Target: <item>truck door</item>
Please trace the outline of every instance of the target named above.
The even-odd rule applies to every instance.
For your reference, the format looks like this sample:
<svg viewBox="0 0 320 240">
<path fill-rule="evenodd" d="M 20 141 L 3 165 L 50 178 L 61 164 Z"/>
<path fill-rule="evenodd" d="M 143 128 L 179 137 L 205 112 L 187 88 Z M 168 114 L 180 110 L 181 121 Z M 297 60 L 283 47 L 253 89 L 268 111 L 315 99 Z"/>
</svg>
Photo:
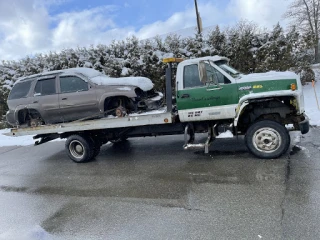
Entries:
<svg viewBox="0 0 320 240">
<path fill-rule="evenodd" d="M 210 61 L 206 61 L 205 64 L 207 77 L 205 82 L 200 82 L 199 71 L 199 64 L 195 64 L 185 65 L 183 69 L 183 81 L 177 84 L 177 104 L 179 116 L 181 121 L 201 121 L 205 120 L 228 119 L 234 118 L 238 100 L 238 96 L 237 85 L 234 79 L 227 77 L 220 68 Z"/>
<path fill-rule="evenodd" d="M 59 76 L 59 84 L 60 90 L 59 97 L 60 111 L 64 121 L 71 121 L 99 114 L 98 100 L 97 99 L 95 89 L 91 88 L 90 84 L 77 76 L 72 75 L 68 76 Z"/>
</svg>

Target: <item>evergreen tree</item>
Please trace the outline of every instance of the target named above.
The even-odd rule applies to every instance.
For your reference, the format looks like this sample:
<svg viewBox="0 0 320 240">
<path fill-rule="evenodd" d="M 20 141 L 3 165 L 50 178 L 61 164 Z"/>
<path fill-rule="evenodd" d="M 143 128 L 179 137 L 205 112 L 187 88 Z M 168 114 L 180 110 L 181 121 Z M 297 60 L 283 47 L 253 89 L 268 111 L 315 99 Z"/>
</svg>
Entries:
<svg viewBox="0 0 320 240">
<path fill-rule="evenodd" d="M 256 66 L 255 54 L 253 46 L 254 41 L 256 33 L 256 27 L 252 22 L 241 21 L 235 26 L 226 30 L 227 42 L 225 49 L 226 49 L 225 55 L 230 59 L 230 64 L 239 70 L 244 73 L 251 73 Z"/>
<path fill-rule="evenodd" d="M 212 56 L 216 55 L 225 56 L 226 56 L 226 50 L 227 40 L 224 32 L 221 32 L 219 26 L 217 25 L 214 30 L 210 31 L 207 38 L 206 42 L 210 50 L 209 54 Z"/>
<path fill-rule="evenodd" d="M 288 42 L 284 34 L 283 29 L 278 23 L 273 29 L 271 33 L 267 36 L 267 42 L 260 47 L 257 55 L 258 63 L 256 71 L 259 72 L 264 72 L 272 70 L 281 71 L 288 70 L 292 64 L 290 51 L 291 47 Z"/>
<path fill-rule="evenodd" d="M 197 33 L 199 32 L 195 33 L 195 37 L 188 37 L 185 42 L 186 44 L 186 50 L 189 52 L 191 52 L 191 57 L 201 57 L 205 56 L 209 54 L 209 51 L 207 52 L 208 49 L 204 47 L 206 46 L 204 41 L 202 33 Z"/>
</svg>

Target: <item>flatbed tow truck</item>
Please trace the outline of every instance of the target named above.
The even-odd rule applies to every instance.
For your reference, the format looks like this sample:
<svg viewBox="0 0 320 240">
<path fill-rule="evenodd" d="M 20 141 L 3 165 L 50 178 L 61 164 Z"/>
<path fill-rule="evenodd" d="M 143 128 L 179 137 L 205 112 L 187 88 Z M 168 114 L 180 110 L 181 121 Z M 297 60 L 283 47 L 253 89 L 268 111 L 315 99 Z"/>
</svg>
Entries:
<svg viewBox="0 0 320 240">
<path fill-rule="evenodd" d="M 209 153 L 209 146 L 218 134 L 229 130 L 235 135 L 245 135 L 245 143 L 251 153 L 260 158 L 270 159 L 279 157 L 289 149 L 290 137 L 286 124 L 292 124 L 292 130 L 300 130 L 303 135 L 309 131 L 309 123 L 307 118 L 304 114 L 304 107 L 302 87 L 299 77 L 295 74 L 290 72 L 280 73 L 268 73 L 243 75 L 228 65 L 229 59 L 218 56 L 212 56 L 185 60 L 178 58 L 167 58 L 162 61 L 167 64 L 166 73 L 166 90 L 165 97 L 166 101 L 165 108 L 140 114 L 131 114 L 120 117 L 78 121 L 33 127 L 13 128 L 5 135 L 12 136 L 34 135 L 35 145 L 39 145 L 58 138 L 67 139 L 65 145 L 68 155 L 74 162 L 81 163 L 91 161 L 99 154 L 101 146 L 109 141 L 120 142 L 128 138 L 167 135 L 184 134 L 185 143 L 183 149 L 196 148 L 204 149 L 205 153 Z M 202 133 L 207 131 L 208 137 L 204 143 L 194 144 L 195 133 Z M 172 82 L 173 70 L 176 70 L 175 91 L 175 97 L 176 103 L 173 104 L 172 91 Z"/>
</svg>

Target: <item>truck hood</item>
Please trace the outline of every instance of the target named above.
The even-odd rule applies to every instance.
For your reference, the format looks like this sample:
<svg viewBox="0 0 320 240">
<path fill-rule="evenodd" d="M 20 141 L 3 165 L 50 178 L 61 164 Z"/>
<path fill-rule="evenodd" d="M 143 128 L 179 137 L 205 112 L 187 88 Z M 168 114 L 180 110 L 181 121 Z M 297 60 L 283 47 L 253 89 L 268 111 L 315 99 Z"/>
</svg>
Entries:
<svg viewBox="0 0 320 240">
<path fill-rule="evenodd" d="M 273 80 L 277 80 L 294 79 L 298 79 L 298 75 L 293 72 L 288 71 L 284 72 L 268 71 L 270 72 L 262 73 L 256 73 L 245 75 L 241 75 L 241 76 L 238 80 L 239 83 L 248 82 L 262 81 Z"/>
<path fill-rule="evenodd" d="M 246 88 L 247 84 L 252 92 L 264 95 L 268 92 L 273 91 L 277 91 L 277 94 L 284 94 L 282 93 L 289 90 L 287 87 L 283 88 L 283 82 L 288 82 L 295 81 L 297 85 L 297 91 L 292 91 L 292 95 L 295 95 L 298 102 L 299 108 L 299 112 L 301 115 L 304 111 L 304 98 L 303 93 L 302 86 L 299 75 L 298 75 L 293 72 L 288 71 L 282 72 L 271 71 L 264 73 L 257 73 L 245 75 L 241 75 L 237 80 L 238 84 Z M 256 85 L 257 89 L 253 88 L 256 86 L 252 86 L 253 90 L 251 90 L 251 83 L 255 82 L 261 82 Z M 276 87 L 270 81 L 275 81 L 277 82 Z M 269 80 L 270 82 L 271 85 L 269 85 Z M 242 88 L 240 86 L 239 90 Z M 275 93 L 270 94 L 274 95 Z M 287 88 L 288 90 L 284 89 Z"/>
</svg>

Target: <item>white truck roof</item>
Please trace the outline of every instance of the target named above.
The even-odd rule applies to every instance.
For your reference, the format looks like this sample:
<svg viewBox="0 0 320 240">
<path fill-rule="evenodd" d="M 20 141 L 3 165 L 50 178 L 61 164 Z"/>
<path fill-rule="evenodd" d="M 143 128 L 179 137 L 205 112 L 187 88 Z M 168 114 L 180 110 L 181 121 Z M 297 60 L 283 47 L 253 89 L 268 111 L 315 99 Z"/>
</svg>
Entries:
<svg viewBox="0 0 320 240">
<path fill-rule="evenodd" d="M 228 58 L 216 55 L 214 56 L 209 56 L 198 58 L 185 60 L 181 63 L 183 63 L 187 65 L 189 65 L 191 63 L 197 63 L 202 60 L 210 60 L 214 62 L 222 60 L 226 61 L 230 61 L 229 60 Z"/>
</svg>

